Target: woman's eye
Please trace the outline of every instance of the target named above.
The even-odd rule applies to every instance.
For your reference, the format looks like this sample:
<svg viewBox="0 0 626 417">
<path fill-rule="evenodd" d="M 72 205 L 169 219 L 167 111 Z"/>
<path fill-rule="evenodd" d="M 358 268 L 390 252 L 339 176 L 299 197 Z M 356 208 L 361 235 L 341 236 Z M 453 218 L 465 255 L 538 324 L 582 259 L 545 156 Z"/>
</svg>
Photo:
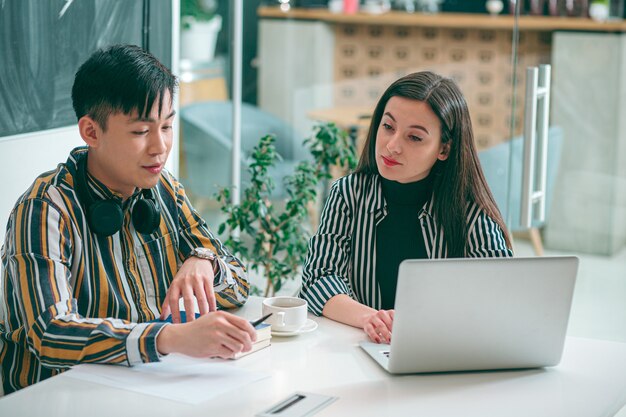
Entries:
<svg viewBox="0 0 626 417">
<path fill-rule="evenodd" d="M 422 138 L 419 137 L 414 135 L 410 135 L 409 138 L 413 141 L 422 141 Z"/>
<path fill-rule="evenodd" d="M 162 129 L 163 130 L 165 131 L 173 129 L 172 128 L 172 126 L 170 125 L 165 125 L 167 126 L 163 126 Z"/>
<path fill-rule="evenodd" d="M 387 123 L 383 123 L 382 125 L 385 130 L 390 130 L 392 128 L 391 125 L 390 125 Z"/>
</svg>

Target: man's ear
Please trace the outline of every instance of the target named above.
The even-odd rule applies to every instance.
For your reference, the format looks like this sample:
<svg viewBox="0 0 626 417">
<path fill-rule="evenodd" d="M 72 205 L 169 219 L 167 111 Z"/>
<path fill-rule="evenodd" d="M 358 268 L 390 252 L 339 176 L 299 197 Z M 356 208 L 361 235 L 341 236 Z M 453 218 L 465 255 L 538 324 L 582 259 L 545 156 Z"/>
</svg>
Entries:
<svg viewBox="0 0 626 417">
<path fill-rule="evenodd" d="M 78 124 L 79 132 L 82 138 L 89 147 L 94 148 L 98 147 L 100 137 L 102 132 L 101 128 L 97 122 L 87 115 L 85 115 L 79 119 Z"/>
<path fill-rule="evenodd" d="M 440 152 L 438 156 L 438 159 L 442 161 L 444 161 L 448 158 L 450 150 L 450 142 L 446 142 L 448 143 L 442 144 Z"/>
</svg>

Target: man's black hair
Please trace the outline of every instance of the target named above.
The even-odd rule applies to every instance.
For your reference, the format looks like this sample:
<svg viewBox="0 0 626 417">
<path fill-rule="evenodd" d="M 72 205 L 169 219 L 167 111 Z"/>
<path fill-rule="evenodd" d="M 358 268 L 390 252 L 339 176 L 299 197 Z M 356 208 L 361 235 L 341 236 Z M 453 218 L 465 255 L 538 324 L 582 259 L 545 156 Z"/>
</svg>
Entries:
<svg viewBox="0 0 626 417">
<path fill-rule="evenodd" d="M 150 53 L 134 45 L 115 45 L 95 51 L 81 66 L 76 73 L 72 93 L 73 106 L 78 120 L 87 114 L 98 123 L 105 131 L 109 115 L 120 113 L 129 114 L 136 110 L 139 118 L 147 118 L 155 102 L 159 102 L 159 115 L 160 117 L 165 93 L 168 90 L 172 101 L 177 83 L 176 77 Z"/>
</svg>

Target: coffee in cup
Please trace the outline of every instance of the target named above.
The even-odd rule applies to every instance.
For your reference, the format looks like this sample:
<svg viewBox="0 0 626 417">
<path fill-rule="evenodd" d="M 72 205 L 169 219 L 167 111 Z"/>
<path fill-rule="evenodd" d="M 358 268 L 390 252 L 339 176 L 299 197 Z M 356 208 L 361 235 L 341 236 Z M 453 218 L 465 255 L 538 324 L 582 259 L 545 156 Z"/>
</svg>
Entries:
<svg viewBox="0 0 626 417">
<path fill-rule="evenodd" d="M 271 324 L 273 331 L 284 332 L 291 332 L 296 331 L 303 327 L 307 321 L 307 304 L 306 300 L 300 298 L 287 296 L 280 296 L 264 299 L 262 305 L 262 315 L 272 313 L 272 316 L 265 321 Z"/>
</svg>

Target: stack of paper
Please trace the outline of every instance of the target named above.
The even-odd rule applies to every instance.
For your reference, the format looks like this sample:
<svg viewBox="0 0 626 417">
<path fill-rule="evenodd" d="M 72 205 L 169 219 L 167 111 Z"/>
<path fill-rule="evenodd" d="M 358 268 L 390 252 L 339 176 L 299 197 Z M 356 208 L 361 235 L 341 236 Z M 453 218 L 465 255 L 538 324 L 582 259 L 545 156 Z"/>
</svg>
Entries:
<svg viewBox="0 0 626 417">
<path fill-rule="evenodd" d="M 215 360 L 205 360 L 190 358 L 182 355 L 172 354 L 165 357 L 161 362 L 145 364 L 130 367 L 111 365 L 104 365 L 82 364 L 75 367 L 61 375 L 87 381 L 191 404 L 196 404 L 210 399 L 250 383 L 269 377 L 267 373 L 246 370 L 224 362 Z"/>
</svg>

